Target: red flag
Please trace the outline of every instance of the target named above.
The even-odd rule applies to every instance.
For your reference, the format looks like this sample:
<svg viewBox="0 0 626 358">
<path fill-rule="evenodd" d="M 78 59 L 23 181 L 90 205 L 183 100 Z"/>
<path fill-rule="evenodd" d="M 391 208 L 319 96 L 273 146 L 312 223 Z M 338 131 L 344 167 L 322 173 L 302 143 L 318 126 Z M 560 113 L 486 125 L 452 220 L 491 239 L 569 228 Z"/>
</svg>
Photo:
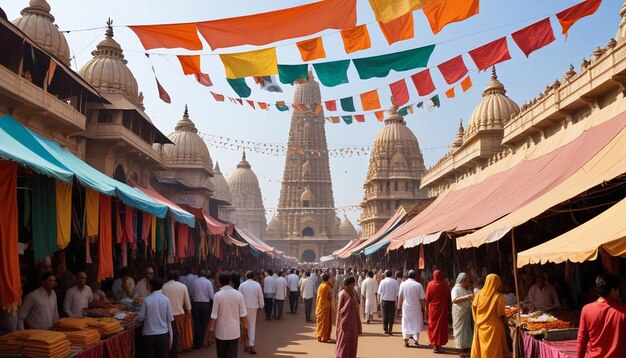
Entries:
<svg viewBox="0 0 626 358">
<path fill-rule="evenodd" d="M 512 38 L 518 46 L 527 57 L 533 52 L 548 45 L 556 40 L 553 31 L 549 18 L 545 19 L 540 21 L 513 33 Z"/>
<path fill-rule="evenodd" d="M 218 94 L 211 91 L 210 92 L 215 100 L 218 102 L 224 102 L 224 95 Z M 232 98 L 231 99 L 232 101 Z"/>
<path fill-rule="evenodd" d="M 477 66 L 479 70 L 484 70 L 498 63 L 511 59 L 511 57 L 508 48 L 506 37 L 504 37 L 477 48 L 469 52 L 469 54 Z"/>
<path fill-rule="evenodd" d="M 465 92 L 470 89 L 473 85 L 472 81 L 470 76 L 468 76 L 460 82 L 463 92 Z"/>
<path fill-rule="evenodd" d="M 458 81 L 469 72 L 463 60 L 462 55 L 456 57 L 441 64 L 437 66 L 443 76 L 445 80 L 448 84 L 452 84 Z"/>
<path fill-rule="evenodd" d="M 375 112 L 375 115 L 378 120 L 379 121 L 383 121 L 384 117 L 384 111 L 379 111 Z"/>
<path fill-rule="evenodd" d="M 394 104 L 399 107 L 404 105 L 404 104 L 408 103 L 410 97 L 408 91 L 405 80 L 403 79 L 393 83 L 389 85 L 390 87 L 394 101 Z"/>
<path fill-rule="evenodd" d="M 365 122 L 365 118 L 364 115 L 353 115 L 354 119 L 358 122 Z"/>
<path fill-rule="evenodd" d="M 249 105 L 254 109 L 256 109 L 254 102 L 255 101 L 250 100 L 246 100 Z"/>
<path fill-rule="evenodd" d="M 412 11 L 391 21 L 387 23 L 379 22 L 379 25 L 387 41 L 390 45 L 397 42 L 413 38 L 414 36 L 414 21 Z"/>
<path fill-rule="evenodd" d="M 157 82 L 158 91 L 160 99 L 169 104 L 171 103 L 171 99 L 169 95 L 166 91 L 161 85 L 157 78 L 155 76 L 156 84 Z"/>
<path fill-rule="evenodd" d="M 209 87 L 210 87 L 213 85 L 211 80 L 208 74 L 202 73 L 195 73 L 194 76 L 198 83 L 199 83 L 204 86 Z"/>
<path fill-rule="evenodd" d="M 235 100 L 241 105 L 243 105 L 243 102 L 241 98 L 236 98 Z"/>
<path fill-rule="evenodd" d="M 558 13 L 556 15 L 557 18 L 562 27 L 562 34 L 568 35 L 567 34 L 571 26 L 579 20 L 587 16 L 594 14 L 600 6 L 602 0 L 587 0 Z"/>
<path fill-rule="evenodd" d="M 332 101 L 325 101 L 325 105 L 328 111 L 336 111 L 337 109 L 336 101 L 334 100 L 330 100 Z"/>
<path fill-rule="evenodd" d="M 425 70 L 420 72 L 416 74 L 411 76 L 411 78 L 418 92 L 419 96 L 425 96 L 431 93 L 435 90 L 435 86 L 432 80 L 429 68 Z"/>
</svg>

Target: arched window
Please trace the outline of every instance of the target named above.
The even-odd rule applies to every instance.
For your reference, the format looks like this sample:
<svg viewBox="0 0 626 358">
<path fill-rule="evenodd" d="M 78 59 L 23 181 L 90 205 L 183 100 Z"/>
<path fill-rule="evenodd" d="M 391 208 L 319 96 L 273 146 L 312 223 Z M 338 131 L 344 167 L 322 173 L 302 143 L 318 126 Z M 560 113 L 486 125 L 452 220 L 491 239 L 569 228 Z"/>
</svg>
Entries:
<svg viewBox="0 0 626 358">
<path fill-rule="evenodd" d="M 303 202 L 302 203 L 304 208 L 309 208 L 310 206 L 310 201 L 308 200 L 303 200 Z"/>
<path fill-rule="evenodd" d="M 315 233 L 313 228 L 309 227 L 305 227 L 302 231 L 302 236 L 305 237 L 311 237 L 315 236 Z"/>
</svg>

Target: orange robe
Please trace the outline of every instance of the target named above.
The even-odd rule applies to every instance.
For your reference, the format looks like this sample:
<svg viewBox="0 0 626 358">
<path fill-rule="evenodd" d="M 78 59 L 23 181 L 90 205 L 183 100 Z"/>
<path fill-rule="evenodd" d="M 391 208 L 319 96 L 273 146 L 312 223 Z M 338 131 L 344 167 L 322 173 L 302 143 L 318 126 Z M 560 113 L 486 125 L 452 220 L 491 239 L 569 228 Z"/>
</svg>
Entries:
<svg viewBox="0 0 626 358">
<path fill-rule="evenodd" d="M 333 289 L 331 285 L 324 281 L 319 287 L 317 295 L 316 308 L 316 335 L 319 341 L 326 341 L 330 339 L 332 328 L 332 311 Z"/>
<path fill-rule="evenodd" d="M 178 335 L 177 343 L 178 351 L 181 352 L 186 350 L 188 351 L 192 349 L 193 341 L 192 322 L 190 313 L 185 313 L 180 315 L 174 316 L 174 321 L 175 329 L 177 329 Z"/>
<path fill-rule="evenodd" d="M 489 274 L 486 279 L 483 289 L 476 295 L 472 304 L 472 311 L 475 323 L 474 334 L 471 350 L 471 358 L 494 358 L 503 357 L 508 351 L 505 333 L 504 325 L 501 318 L 505 313 L 505 301 L 503 295 L 498 292 L 501 282 L 499 276 L 495 274 Z"/>
</svg>

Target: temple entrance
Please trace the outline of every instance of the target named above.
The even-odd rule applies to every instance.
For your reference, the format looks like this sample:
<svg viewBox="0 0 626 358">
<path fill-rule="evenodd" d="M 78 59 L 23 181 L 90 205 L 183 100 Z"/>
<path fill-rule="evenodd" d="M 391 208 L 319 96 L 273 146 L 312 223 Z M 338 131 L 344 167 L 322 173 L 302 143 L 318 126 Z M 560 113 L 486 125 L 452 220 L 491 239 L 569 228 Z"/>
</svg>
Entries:
<svg viewBox="0 0 626 358">
<path fill-rule="evenodd" d="M 308 249 L 304 251 L 303 250 L 300 261 L 303 262 L 314 262 L 316 259 L 316 255 L 314 251 L 309 249 Z"/>
</svg>

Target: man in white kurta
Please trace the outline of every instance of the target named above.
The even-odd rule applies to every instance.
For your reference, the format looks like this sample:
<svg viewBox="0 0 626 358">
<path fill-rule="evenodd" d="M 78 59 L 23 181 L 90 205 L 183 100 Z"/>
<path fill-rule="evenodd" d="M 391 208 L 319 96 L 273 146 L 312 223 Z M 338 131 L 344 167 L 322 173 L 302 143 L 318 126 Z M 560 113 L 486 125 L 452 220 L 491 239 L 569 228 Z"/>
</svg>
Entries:
<svg viewBox="0 0 626 358">
<path fill-rule="evenodd" d="M 255 333 L 257 313 L 258 310 L 264 308 L 264 298 L 261 286 L 258 282 L 254 280 L 255 276 L 254 272 L 248 271 L 246 275 L 247 280 L 239 286 L 238 291 L 243 295 L 248 317 L 248 340 L 249 346 L 244 348 L 245 351 L 256 355 L 255 344 Z"/>
<path fill-rule="evenodd" d="M 408 274 L 408 279 L 401 284 L 399 290 L 399 304 L 402 308 L 402 332 L 405 345 L 408 346 L 409 337 L 414 340 L 416 345 L 418 344 L 419 334 L 423 327 L 423 310 L 425 306 L 425 293 L 422 285 L 415 280 L 416 274 L 412 269 Z"/>
<path fill-rule="evenodd" d="M 364 313 L 365 311 L 365 318 L 368 324 L 373 319 L 373 315 L 377 310 L 377 297 L 378 283 L 373 277 L 374 275 L 372 271 L 367 272 L 367 278 L 363 282 L 361 288 L 362 302 L 366 303 L 365 304 Z"/>
</svg>

